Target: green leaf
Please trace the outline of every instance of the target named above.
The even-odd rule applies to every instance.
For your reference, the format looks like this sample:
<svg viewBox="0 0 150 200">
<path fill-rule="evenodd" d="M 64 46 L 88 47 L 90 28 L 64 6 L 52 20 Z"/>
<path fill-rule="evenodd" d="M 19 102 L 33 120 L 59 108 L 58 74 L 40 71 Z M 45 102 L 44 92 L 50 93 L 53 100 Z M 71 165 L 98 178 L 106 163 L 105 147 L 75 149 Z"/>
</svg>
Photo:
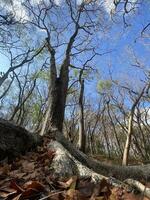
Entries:
<svg viewBox="0 0 150 200">
<path fill-rule="evenodd" d="M 97 85 L 97 90 L 99 93 L 104 92 L 110 91 L 112 87 L 112 84 L 111 80 L 100 80 Z"/>
</svg>

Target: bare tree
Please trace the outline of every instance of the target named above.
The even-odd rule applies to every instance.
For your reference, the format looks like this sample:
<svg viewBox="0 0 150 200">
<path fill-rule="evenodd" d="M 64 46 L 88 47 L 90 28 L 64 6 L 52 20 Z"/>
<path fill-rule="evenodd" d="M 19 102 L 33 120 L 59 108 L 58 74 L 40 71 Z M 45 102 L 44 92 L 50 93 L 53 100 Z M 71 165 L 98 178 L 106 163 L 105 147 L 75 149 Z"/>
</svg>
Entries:
<svg viewBox="0 0 150 200">
<path fill-rule="evenodd" d="M 29 2 L 25 6 L 33 15 L 33 19 L 30 23 L 35 26 L 42 30 L 46 32 L 46 47 L 50 57 L 50 71 L 49 92 L 49 96 L 47 112 L 45 118 L 43 122 L 43 126 L 41 131 L 41 135 L 52 128 L 56 128 L 62 132 L 63 125 L 65 108 L 69 78 L 69 68 L 71 64 L 72 57 L 78 56 L 80 54 L 84 52 L 90 51 L 90 52 L 95 54 L 92 47 L 88 47 L 89 43 L 86 39 L 87 36 L 89 42 L 92 35 L 97 22 L 96 22 L 91 18 L 99 11 L 99 7 L 95 3 L 95 1 L 87 2 L 83 2 L 78 6 L 75 1 L 65 0 L 65 8 L 67 11 L 68 21 L 63 28 L 61 27 L 55 27 L 55 24 L 50 21 L 48 21 L 48 17 L 52 18 L 53 20 L 57 19 L 58 15 L 61 8 L 57 7 L 53 2 L 49 2 L 48 7 L 45 7 L 44 3 L 38 6 L 38 14 L 34 12 Z M 64 53 L 64 57 L 59 65 L 59 70 L 56 60 L 56 56 L 58 49 L 63 45 L 63 50 L 65 49 Z M 63 43 L 60 42 L 60 39 L 64 40 L 64 34 L 68 34 L 69 40 Z M 71 34 L 67 33 L 66 30 L 71 25 Z M 57 13 L 56 16 L 49 16 L 52 14 L 51 9 L 55 13 Z M 56 37 L 55 44 L 53 44 L 52 37 Z M 80 32 L 81 32 L 84 37 L 81 37 Z"/>
<path fill-rule="evenodd" d="M 128 129 L 128 131 L 125 145 L 124 150 L 122 163 L 123 165 L 127 165 L 128 163 L 129 153 L 131 142 L 131 138 L 133 134 L 133 122 L 135 111 L 137 105 L 140 101 L 146 91 L 149 90 L 150 85 L 148 83 L 148 85 L 146 84 L 136 98 L 135 101 L 134 101 L 129 114 Z"/>
</svg>

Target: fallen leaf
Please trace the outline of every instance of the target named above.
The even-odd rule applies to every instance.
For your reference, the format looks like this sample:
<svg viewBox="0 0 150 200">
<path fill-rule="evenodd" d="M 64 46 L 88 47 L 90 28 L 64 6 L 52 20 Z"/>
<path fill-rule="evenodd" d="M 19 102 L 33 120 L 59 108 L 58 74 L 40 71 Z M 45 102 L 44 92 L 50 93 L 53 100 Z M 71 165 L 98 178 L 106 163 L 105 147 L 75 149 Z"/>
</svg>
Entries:
<svg viewBox="0 0 150 200">
<path fill-rule="evenodd" d="M 23 194 L 20 194 L 18 195 L 11 200 L 17 200 L 21 199 L 22 195 Z"/>
<path fill-rule="evenodd" d="M 13 170 L 15 171 L 12 171 L 8 174 L 12 177 L 15 178 L 20 179 L 27 174 L 23 172 L 22 173 L 18 170 Z"/>
<path fill-rule="evenodd" d="M 18 193 L 20 193 L 24 192 L 24 189 L 19 186 L 15 181 L 11 181 L 10 185 L 10 189 L 11 188 L 15 189 Z"/>
<path fill-rule="evenodd" d="M 82 196 L 78 190 L 70 189 L 66 192 L 65 200 L 76 200 L 83 199 L 81 200 L 85 199 L 83 195 Z"/>
<path fill-rule="evenodd" d="M 39 192 L 44 191 L 45 190 L 45 186 L 40 183 L 41 182 L 35 181 L 30 181 L 26 183 L 25 183 L 23 187 L 25 189 L 30 189 L 28 188 L 33 189 L 34 189 L 38 191 Z"/>
<path fill-rule="evenodd" d="M 35 167 L 35 163 L 33 162 L 24 161 L 22 164 L 23 172 L 33 172 Z"/>
<path fill-rule="evenodd" d="M 30 197 L 34 197 L 33 196 L 38 194 L 39 192 L 39 191 L 33 188 L 30 188 L 26 190 L 22 193 L 22 197 L 25 199 L 29 199 Z"/>
<path fill-rule="evenodd" d="M 0 197 L 5 198 L 13 194 L 16 194 L 18 192 L 15 190 L 10 188 L 6 188 L 4 189 L 0 189 Z"/>
<path fill-rule="evenodd" d="M 110 184 L 108 183 L 106 179 L 102 179 L 100 183 L 95 185 L 92 196 L 91 196 L 90 200 L 95 200 L 96 197 L 102 197 L 100 196 L 104 197 L 104 200 L 107 199 L 109 199 L 109 197 L 111 194 Z"/>
<path fill-rule="evenodd" d="M 77 186 L 76 190 L 77 188 L 80 192 L 82 194 L 87 197 L 91 197 L 91 196 L 93 192 L 93 188 L 94 190 L 95 185 L 92 181 L 91 183 L 91 179 L 87 178 L 85 179 L 81 179 L 77 182 Z"/>
<path fill-rule="evenodd" d="M 5 164 L 2 168 L 1 166 L 0 172 L 2 172 L 0 174 L 3 175 L 8 175 L 10 171 L 11 167 L 9 164 Z"/>
<path fill-rule="evenodd" d="M 72 176 L 67 182 L 63 182 L 59 181 L 58 183 L 60 184 L 61 188 L 68 189 L 66 188 L 75 189 L 76 188 L 77 176 Z"/>
</svg>

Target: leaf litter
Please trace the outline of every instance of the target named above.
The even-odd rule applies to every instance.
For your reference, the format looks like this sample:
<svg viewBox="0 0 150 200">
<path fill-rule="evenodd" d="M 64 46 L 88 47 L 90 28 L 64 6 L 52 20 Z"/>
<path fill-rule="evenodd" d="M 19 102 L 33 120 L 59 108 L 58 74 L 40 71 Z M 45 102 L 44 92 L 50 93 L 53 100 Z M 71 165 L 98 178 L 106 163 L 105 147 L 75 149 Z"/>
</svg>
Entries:
<svg viewBox="0 0 150 200">
<path fill-rule="evenodd" d="M 36 152 L 29 152 L 25 155 L 15 159 L 11 164 L 6 161 L 0 163 L 0 200 L 147 200 L 149 199 L 143 196 L 139 193 L 130 192 L 125 188 L 121 186 L 119 187 L 113 187 L 106 179 L 102 179 L 100 183 L 93 183 L 90 178 L 81 178 L 74 176 L 65 179 L 60 177 L 59 179 L 53 176 L 50 169 L 50 165 L 55 155 L 54 151 L 48 148 L 47 144 L 51 141 L 47 136 L 44 140 L 43 145 L 37 148 Z"/>
</svg>

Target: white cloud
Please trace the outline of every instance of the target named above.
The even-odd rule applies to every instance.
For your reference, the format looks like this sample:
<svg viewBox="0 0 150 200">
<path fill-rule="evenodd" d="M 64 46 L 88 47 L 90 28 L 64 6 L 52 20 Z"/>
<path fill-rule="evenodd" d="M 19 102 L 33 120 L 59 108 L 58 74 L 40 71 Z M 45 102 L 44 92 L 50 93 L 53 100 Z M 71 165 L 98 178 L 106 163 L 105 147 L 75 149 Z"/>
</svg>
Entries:
<svg viewBox="0 0 150 200">
<path fill-rule="evenodd" d="M 42 0 L 31 0 L 31 4 L 38 4 L 42 2 Z"/>
<path fill-rule="evenodd" d="M 104 3 L 104 7 L 107 13 L 110 14 L 112 11 L 113 9 L 114 11 L 115 7 L 113 0 L 105 0 Z"/>
<path fill-rule="evenodd" d="M 105 11 L 109 14 L 112 12 L 114 12 L 115 8 L 114 0 L 104 0 L 104 5 L 103 3 Z M 138 0 L 130 0 L 130 4 L 129 2 L 126 6 L 127 6 L 127 10 L 128 8 L 129 10 L 133 8 L 135 8 L 135 4 L 136 4 Z M 121 9 L 124 11 L 124 8 Z M 118 1 L 119 3 L 119 0 Z"/>
<path fill-rule="evenodd" d="M 83 1 L 84 0 L 77 0 L 77 4 L 80 5 Z"/>
<path fill-rule="evenodd" d="M 54 0 L 55 4 L 57 5 L 61 5 L 62 1 L 60 0 Z"/>
<path fill-rule="evenodd" d="M 19 20 L 23 21 L 28 19 L 28 17 L 26 11 L 22 5 L 22 0 L 18 0 L 18 1 L 13 0 L 13 2 L 12 0 L 13 4 L 8 4 L 4 2 L 3 6 L 5 6 L 5 7 L 8 11 L 12 12 L 17 20 Z"/>
<path fill-rule="evenodd" d="M 28 18 L 28 17 L 27 13 L 25 9 L 22 5 L 22 3 L 25 1 L 23 0 L 11 0 L 13 1 L 13 5 L 7 4 L 5 6 L 5 3 L 4 3 L 5 7 L 7 5 L 7 9 L 12 12 L 13 12 L 16 17 L 16 19 L 20 20 L 20 18 L 23 22 L 23 20 L 27 20 Z M 115 9 L 114 0 L 97 0 L 97 3 L 102 3 L 103 1 L 103 4 L 105 11 L 109 14 Z M 40 4 L 43 1 L 48 4 L 49 0 L 30 0 L 31 4 L 36 5 Z M 56 3 L 55 4 L 60 6 L 62 4 L 63 0 L 52 0 Z M 87 1 L 87 2 L 90 0 L 77 0 L 77 4 L 80 5 L 83 1 Z M 129 2 L 133 3 L 133 5 L 138 1 L 136 0 L 132 0 Z M 4 2 L 6 1 L 2 1 Z"/>
</svg>

